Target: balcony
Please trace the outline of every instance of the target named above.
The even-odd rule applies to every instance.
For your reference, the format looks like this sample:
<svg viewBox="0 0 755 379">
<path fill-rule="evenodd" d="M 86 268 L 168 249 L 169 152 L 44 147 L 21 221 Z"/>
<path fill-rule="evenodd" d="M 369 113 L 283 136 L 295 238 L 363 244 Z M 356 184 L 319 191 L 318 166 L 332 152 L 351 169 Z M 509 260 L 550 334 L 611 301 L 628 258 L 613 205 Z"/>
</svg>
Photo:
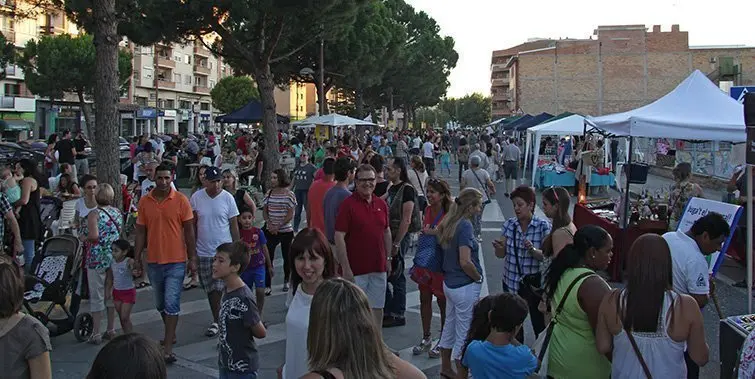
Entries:
<svg viewBox="0 0 755 379">
<path fill-rule="evenodd" d="M 35 98 L 29 98 L 13 96 L 2 96 L 0 99 L 0 109 L 5 110 L 10 110 L 18 112 L 36 112 L 36 102 Z"/>
<path fill-rule="evenodd" d="M 194 73 L 197 74 L 206 76 L 211 74 L 211 69 L 205 65 L 203 64 L 195 64 L 194 67 Z"/>
<path fill-rule="evenodd" d="M 175 87 L 175 82 L 171 81 L 163 80 L 158 80 L 158 87 L 161 88 L 167 88 L 174 89 Z"/>
<path fill-rule="evenodd" d="M 492 64 L 491 67 L 492 71 L 507 71 L 508 69 L 507 70 L 506 64 Z"/>
<path fill-rule="evenodd" d="M 158 67 L 168 68 L 172 69 L 176 67 L 176 62 L 172 60 L 171 60 L 169 56 L 162 55 L 158 55 L 157 63 Z"/>
<path fill-rule="evenodd" d="M 210 51 L 199 42 L 196 42 L 194 48 L 194 55 L 200 56 L 202 57 L 209 58 L 211 55 Z"/>
<path fill-rule="evenodd" d="M 17 66 L 13 65 L 10 65 L 5 68 L 5 77 L 8 79 L 12 79 L 23 80 L 24 78 L 24 74 L 22 70 Z"/>
<path fill-rule="evenodd" d="M 504 93 L 496 93 L 492 94 L 492 100 L 495 101 L 510 101 L 510 95 L 506 92 L 502 92 Z"/>
<path fill-rule="evenodd" d="M 210 94 L 210 89 L 205 85 L 194 85 L 193 90 L 194 93 L 205 94 Z"/>
<path fill-rule="evenodd" d="M 510 82 L 509 78 L 507 77 L 505 78 L 493 78 L 491 81 L 493 87 L 504 86 L 508 86 Z"/>
</svg>

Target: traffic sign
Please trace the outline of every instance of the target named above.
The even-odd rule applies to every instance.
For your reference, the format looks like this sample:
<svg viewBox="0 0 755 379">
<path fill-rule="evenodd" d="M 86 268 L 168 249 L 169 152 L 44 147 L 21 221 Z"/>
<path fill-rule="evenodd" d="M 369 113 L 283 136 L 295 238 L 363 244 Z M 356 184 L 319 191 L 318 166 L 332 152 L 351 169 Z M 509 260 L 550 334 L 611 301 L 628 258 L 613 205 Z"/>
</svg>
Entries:
<svg viewBox="0 0 755 379">
<path fill-rule="evenodd" d="M 744 98 L 747 93 L 755 93 L 755 86 L 734 86 L 730 88 L 730 96 L 739 102 L 744 104 Z"/>
</svg>

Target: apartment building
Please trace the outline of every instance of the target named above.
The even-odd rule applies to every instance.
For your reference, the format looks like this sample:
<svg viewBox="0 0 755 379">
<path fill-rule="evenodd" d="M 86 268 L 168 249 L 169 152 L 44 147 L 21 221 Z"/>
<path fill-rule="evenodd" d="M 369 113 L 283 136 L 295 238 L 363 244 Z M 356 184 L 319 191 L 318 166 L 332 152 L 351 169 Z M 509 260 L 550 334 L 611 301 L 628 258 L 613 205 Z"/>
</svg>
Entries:
<svg viewBox="0 0 755 379">
<path fill-rule="evenodd" d="M 599 115 L 625 111 L 650 103 L 669 92 L 694 70 L 700 70 L 716 83 L 728 82 L 733 85 L 752 85 L 755 81 L 755 47 L 737 46 L 689 46 L 689 32 L 680 30 L 679 25 L 672 25 L 670 30 L 662 31 L 660 24 L 649 28 L 644 25 L 599 26 L 588 39 L 544 39 L 532 41 L 507 49 L 493 52 L 491 66 L 491 91 L 493 98 L 493 118 L 506 116 L 519 111 L 534 114 L 542 112 L 557 114 L 567 111 L 584 114 Z"/>
<path fill-rule="evenodd" d="M 276 113 L 283 116 L 287 116 L 292 121 L 301 120 L 316 114 L 317 112 L 317 87 L 312 83 L 291 82 L 288 87 L 284 88 L 276 87 L 274 91 L 274 96 L 276 104 Z"/>
</svg>

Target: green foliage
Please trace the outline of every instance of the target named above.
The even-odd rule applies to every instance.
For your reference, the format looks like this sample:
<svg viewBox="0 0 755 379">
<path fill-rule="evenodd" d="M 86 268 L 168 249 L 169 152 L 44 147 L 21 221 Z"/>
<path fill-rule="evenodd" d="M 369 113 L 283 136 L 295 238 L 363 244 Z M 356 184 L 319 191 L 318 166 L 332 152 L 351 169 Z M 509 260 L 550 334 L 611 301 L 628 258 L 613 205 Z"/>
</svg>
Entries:
<svg viewBox="0 0 755 379">
<path fill-rule="evenodd" d="M 11 64 L 15 62 L 16 58 L 16 54 L 14 45 L 8 42 L 4 35 L 0 32 L 0 67 L 4 68 Z M 0 79 L 5 78 L 5 69 L 0 72 Z"/>
<path fill-rule="evenodd" d="M 437 106 L 435 107 L 421 107 L 415 111 L 415 126 L 424 122 L 434 128 L 439 128 L 444 129 L 445 127 L 451 119 L 450 115 L 444 110 Z"/>
<path fill-rule="evenodd" d="M 439 108 L 449 114 L 452 120 L 459 123 L 463 126 L 481 126 L 490 122 L 491 118 L 491 101 L 490 97 L 486 97 L 478 93 L 474 93 L 460 98 L 451 98 L 443 99 L 439 104 Z"/>
<path fill-rule="evenodd" d="M 259 93 L 253 80 L 247 76 L 232 76 L 221 79 L 211 91 L 212 105 L 223 113 L 229 113 L 242 107 L 251 101 L 259 99 Z"/>
<path fill-rule="evenodd" d="M 32 93 L 53 99 L 62 98 L 65 92 L 92 94 L 95 82 L 95 46 L 91 35 L 86 35 L 73 36 L 65 34 L 52 36 L 43 36 L 39 41 L 29 40 L 17 62 L 24 72 L 26 85 Z M 123 50 L 119 54 L 118 63 L 119 83 L 125 83 L 129 78 L 132 72 L 131 53 Z"/>
</svg>

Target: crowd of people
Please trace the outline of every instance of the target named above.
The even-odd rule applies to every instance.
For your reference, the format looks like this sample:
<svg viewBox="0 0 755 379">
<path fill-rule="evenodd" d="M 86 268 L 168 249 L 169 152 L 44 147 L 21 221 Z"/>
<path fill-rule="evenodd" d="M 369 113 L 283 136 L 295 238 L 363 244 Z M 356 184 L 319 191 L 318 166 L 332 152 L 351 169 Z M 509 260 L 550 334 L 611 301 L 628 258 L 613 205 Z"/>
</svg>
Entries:
<svg viewBox="0 0 755 379">
<path fill-rule="evenodd" d="M 198 145 L 187 154 L 200 165 L 193 193 L 188 197 L 174 187 L 175 165 L 165 161 L 168 149 L 145 139 L 132 150 L 133 177 L 140 185 L 134 244 L 124 239 L 122 210 L 113 207 L 117 190 L 89 175 L 60 180 L 68 194 L 81 193 L 77 233 L 85 247 L 89 306 L 95 323 L 90 344 L 109 340 L 95 359 L 88 378 L 164 378 L 167 366 L 178 360 L 173 350 L 184 288 L 199 285 L 206 294 L 212 315 L 204 335 L 218 340 L 218 367 L 221 378 L 257 378 L 260 365 L 260 348 L 255 341 L 267 337 L 265 298 L 272 294 L 276 252 L 282 255 L 283 292 L 287 293 L 285 362 L 277 371 L 281 378 L 425 378 L 425 374 L 400 357 L 384 341 L 381 329 L 406 325 L 407 276 L 419 285 L 421 323 L 412 353 L 440 359 L 442 378 L 524 378 L 539 372 L 554 378 L 696 377 L 709 358 L 700 309 L 706 305 L 710 282 L 705 256 L 719 250 L 730 229 L 721 215 L 710 213 L 697 221 L 690 231 L 641 236 L 631 247 L 626 264 L 628 281 L 622 289 L 613 289 L 600 274 L 612 260 L 613 239 L 604 229 L 590 224 L 578 229 L 570 219 L 570 192 L 560 186 L 542 191 L 543 218 L 535 216 L 536 194 L 531 187 L 515 185 L 522 154 L 516 140 L 480 132 L 420 133 L 389 132 L 345 135 L 329 141 L 317 141 L 312 134 L 280 135 L 281 145 L 297 162 L 290 170 L 281 168 L 264 175 L 263 143 L 260 137 L 241 131 L 225 140 L 208 134 L 201 150 L 195 138 L 188 138 L 178 146 Z M 5 358 L 0 369 L 13 377 L 50 378 L 50 336 L 37 320 L 20 313 L 24 282 L 12 261 L 0 264 L 0 352 Z M 33 164 L 21 161 L 14 170 L 20 179 L 21 197 L 12 205 L 0 194 L 0 208 L 26 263 L 33 260 L 34 221 L 27 221 L 40 194 Z M 505 181 L 503 190 L 512 203 L 515 216 L 502 224 L 500 237 L 490 243 L 502 267 L 502 292 L 479 298 L 488 277 L 482 264 L 481 213 L 494 197 L 497 181 Z M 129 316 L 136 300 L 135 289 L 141 279 L 152 287 L 156 310 L 161 314 L 165 331 L 158 345 L 134 331 Z M 259 204 L 239 184 L 239 172 L 249 165 L 255 178 L 270 176 Z M 460 192 L 453 194 L 448 182 L 451 161 L 459 165 Z M 538 342 L 536 351 L 525 345 L 523 324 L 528 317 Z M 432 337 L 433 300 L 442 314 L 440 335 Z M 124 331 L 121 336 L 113 329 L 116 314 Z M 414 254 L 414 267 L 405 267 L 406 258 Z M 260 213 L 265 226 L 255 226 Z M 60 158 L 58 169 L 68 170 Z"/>
</svg>

